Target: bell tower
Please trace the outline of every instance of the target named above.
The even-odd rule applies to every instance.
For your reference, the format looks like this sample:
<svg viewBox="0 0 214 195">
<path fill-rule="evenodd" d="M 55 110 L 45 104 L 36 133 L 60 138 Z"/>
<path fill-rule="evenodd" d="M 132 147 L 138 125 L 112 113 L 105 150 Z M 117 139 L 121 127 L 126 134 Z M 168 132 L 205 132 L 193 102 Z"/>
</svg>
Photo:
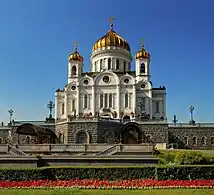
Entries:
<svg viewBox="0 0 214 195">
<path fill-rule="evenodd" d="M 146 81 L 147 83 L 150 79 L 150 54 L 145 50 L 144 46 L 144 42 L 142 40 L 141 50 L 139 50 L 135 56 L 136 63 L 135 67 L 136 65 L 136 78 L 138 82 L 142 80 Z"/>
<path fill-rule="evenodd" d="M 69 55 L 68 60 L 68 83 L 71 83 L 73 81 L 77 81 L 81 78 L 83 71 L 83 58 L 79 53 L 77 50 L 77 47 L 78 43 L 76 42 L 73 44 L 75 45 L 74 52 Z"/>
</svg>

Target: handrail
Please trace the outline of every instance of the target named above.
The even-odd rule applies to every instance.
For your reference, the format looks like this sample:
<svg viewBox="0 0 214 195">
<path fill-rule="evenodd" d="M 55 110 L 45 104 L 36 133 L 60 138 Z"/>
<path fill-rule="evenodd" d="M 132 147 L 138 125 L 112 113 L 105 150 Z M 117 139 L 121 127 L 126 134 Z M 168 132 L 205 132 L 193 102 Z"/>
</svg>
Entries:
<svg viewBox="0 0 214 195">
<path fill-rule="evenodd" d="M 110 147 L 96 154 L 96 155 L 100 155 L 98 156 L 103 155 L 108 155 L 112 153 L 113 152 L 117 152 L 117 145 L 114 145 Z"/>
<path fill-rule="evenodd" d="M 10 144 L 8 144 L 8 152 L 12 151 L 14 154 L 18 155 L 27 156 L 27 154 L 22 151 L 21 150 L 14 147 Z"/>
</svg>

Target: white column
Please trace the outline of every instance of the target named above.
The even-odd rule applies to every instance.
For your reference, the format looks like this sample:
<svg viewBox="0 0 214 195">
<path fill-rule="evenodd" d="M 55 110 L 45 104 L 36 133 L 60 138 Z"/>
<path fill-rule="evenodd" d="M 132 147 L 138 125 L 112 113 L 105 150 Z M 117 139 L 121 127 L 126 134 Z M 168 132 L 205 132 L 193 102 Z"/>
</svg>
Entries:
<svg viewBox="0 0 214 195">
<path fill-rule="evenodd" d="M 121 86 L 117 85 L 117 90 L 116 103 L 117 104 L 116 108 L 117 112 L 117 116 L 120 117 L 120 87 Z"/>
<path fill-rule="evenodd" d="M 132 98 L 133 104 L 133 113 L 134 111 L 136 117 L 137 112 L 136 114 L 137 110 L 137 106 L 136 108 L 137 104 L 136 106 L 137 99 L 136 94 L 136 87 L 134 84 L 133 89 L 133 100 Z"/>
<path fill-rule="evenodd" d="M 92 116 L 96 115 L 95 114 L 95 109 L 96 111 L 95 104 L 96 104 L 95 101 L 96 99 L 94 86 L 92 86 Z"/>
<path fill-rule="evenodd" d="M 107 108 L 109 108 L 109 92 L 107 95 Z"/>
<path fill-rule="evenodd" d="M 166 96 L 164 94 L 163 101 L 163 117 L 166 118 Z"/>
<path fill-rule="evenodd" d="M 112 93 L 112 108 L 114 108 L 114 93 Z"/>
<path fill-rule="evenodd" d="M 98 105 L 99 110 L 100 108 L 100 94 L 97 94 L 98 98 L 97 97 Z"/>
<path fill-rule="evenodd" d="M 105 94 L 103 92 L 103 108 L 105 108 Z"/>
<path fill-rule="evenodd" d="M 85 107 L 85 95 L 82 95 L 82 100 L 83 104 L 82 102 L 83 108 L 84 111 Z"/>
<path fill-rule="evenodd" d="M 150 119 L 153 119 L 153 115 L 152 102 L 152 97 L 150 97 Z"/>
<path fill-rule="evenodd" d="M 80 108 L 79 110 L 80 104 L 79 106 L 80 100 L 80 95 L 79 86 L 77 86 L 77 93 L 76 98 L 77 96 L 76 101 L 76 115 L 79 116 L 79 112 Z"/>
<path fill-rule="evenodd" d="M 58 98 L 58 94 L 56 94 L 55 97 L 55 122 L 57 122 L 57 118 L 59 118 L 59 114 L 58 113 L 59 111 L 58 100 L 59 102 Z"/>
<path fill-rule="evenodd" d="M 90 108 L 90 103 L 91 95 L 88 94 L 87 97 L 87 104 L 89 110 Z"/>
<path fill-rule="evenodd" d="M 66 88 L 65 95 L 65 118 L 67 118 L 68 114 L 68 93 Z"/>
</svg>

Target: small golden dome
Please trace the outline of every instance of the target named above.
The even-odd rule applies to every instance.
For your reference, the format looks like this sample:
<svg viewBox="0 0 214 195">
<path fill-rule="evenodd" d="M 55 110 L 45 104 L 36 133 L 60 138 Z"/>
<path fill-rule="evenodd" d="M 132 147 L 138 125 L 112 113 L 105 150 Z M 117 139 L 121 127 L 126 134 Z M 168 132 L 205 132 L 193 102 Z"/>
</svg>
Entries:
<svg viewBox="0 0 214 195">
<path fill-rule="evenodd" d="M 145 49 L 143 44 L 141 50 L 138 51 L 135 56 L 135 59 L 145 58 L 150 59 L 150 55 Z"/>
<path fill-rule="evenodd" d="M 120 47 L 125 49 L 129 51 L 130 51 L 130 47 L 127 41 L 125 40 L 121 37 L 114 31 L 113 30 L 113 24 L 111 24 L 111 27 L 108 33 L 104 36 L 98 40 L 97 40 L 92 49 L 92 51 L 95 51 L 96 49 L 105 47 L 110 46 Z"/>
<path fill-rule="evenodd" d="M 69 55 L 68 60 L 69 61 L 78 61 L 83 62 L 83 58 L 79 53 L 77 50 L 77 47 L 75 47 L 75 51 Z"/>
</svg>

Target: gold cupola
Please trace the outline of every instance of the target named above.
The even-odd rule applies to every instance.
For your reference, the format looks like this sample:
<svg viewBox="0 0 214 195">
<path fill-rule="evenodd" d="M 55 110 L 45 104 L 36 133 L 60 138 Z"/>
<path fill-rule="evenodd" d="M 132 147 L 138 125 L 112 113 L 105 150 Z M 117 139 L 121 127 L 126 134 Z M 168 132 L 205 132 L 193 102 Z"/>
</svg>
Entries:
<svg viewBox="0 0 214 195">
<path fill-rule="evenodd" d="M 150 59 L 150 56 L 149 52 L 146 51 L 144 47 L 144 43 L 142 43 L 141 48 L 142 49 L 138 51 L 135 56 L 135 59 L 139 59 L 144 58 Z"/>
<path fill-rule="evenodd" d="M 113 24 L 112 22 L 113 18 L 110 18 L 111 23 L 110 25 L 110 29 L 107 33 L 106 35 L 101 38 L 97 40 L 92 49 L 92 51 L 95 51 L 97 49 L 106 47 L 111 46 L 118 47 L 128 50 L 130 53 L 130 47 L 127 41 L 118 35 L 113 29 Z"/>
<path fill-rule="evenodd" d="M 69 61 L 78 61 L 83 62 L 83 58 L 79 53 L 77 50 L 77 43 L 75 43 L 75 47 L 74 52 L 69 55 L 68 60 Z"/>
</svg>

